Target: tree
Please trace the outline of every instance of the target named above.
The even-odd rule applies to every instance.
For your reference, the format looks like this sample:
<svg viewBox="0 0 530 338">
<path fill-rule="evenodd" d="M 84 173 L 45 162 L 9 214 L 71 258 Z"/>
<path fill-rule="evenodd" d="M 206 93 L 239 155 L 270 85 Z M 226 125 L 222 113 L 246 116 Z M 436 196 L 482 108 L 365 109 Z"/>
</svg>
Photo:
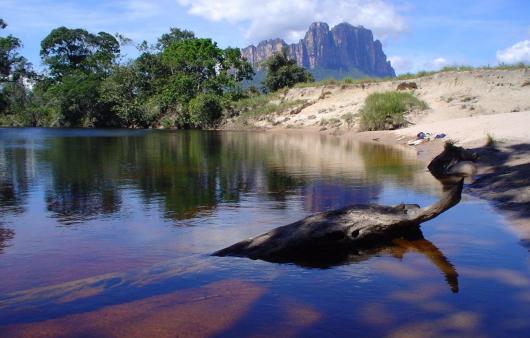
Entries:
<svg viewBox="0 0 530 338">
<path fill-rule="evenodd" d="M 197 127 L 202 128 L 207 127 L 211 122 L 216 120 L 220 117 L 222 112 L 222 108 L 219 96 L 212 94 L 200 94 L 190 100 L 188 109 L 190 117 L 189 116 L 190 123 L 193 127 Z"/>
<path fill-rule="evenodd" d="M 110 34 L 105 32 L 93 34 L 83 29 L 71 29 L 64 27 L 60 27 L 51 31 L 41 43 L 41 49 L 40 53 L 44 64 L 48 67 L 49 75 L 39 86 L 39 91 L 42 95 L 45 102 L 45 107 L 54 117 L 55 124 L 62 126 L 114 126 L 118 123 L 115 115 L 111 111 L 106 103 L 100 98 L 100 90 L 101 84 L 110 74 L 116 64 L 120 54 L 120 45 L 116 38 Z"/>
<path fill-rule="evenodd" d="M 288 58 L 287 51 L 285 48 L 281 53 L 275 53 L 268 59 L 264 63 L 267 73 L 265 78 L 262 83 L 267 91 L 273 92 L 283 88 L 294 86 L 296 83 L 305 82 L 310 82 L 314 81 L 313 76 L 305 69 L 297 65 L 296 61 Z"/>
<path fill-rule="evenodd" d="M 191 123 L 188 109 L 188 105 L 191 100 L 201 94 L 217 95 L 221 101 L 222 97 L 231 97 L 240 90 L 239 86 L 241 81 L 252 77 L 253 71 L 250 65 L 242 59 L 239 49 L 228 48 L 224 50 L 219 48 L 211 39 L 205 39 L 194 38 L 186 39 L 171 44 L 161 53 L 162 61 L 169 71 L 170 76 L 165 81 L 161 94 L 161 99 L 166 109 L 177 115 L 177 121 L 180 126 L 188 126 L 196 123 Z"/>
<path fill-rule="evenodd" d="M 129 127 L 149 127 L 159 116 L 160 112 L 157 104 L 153 104 L 152 96 L 155 79 L 149 69 L 145 70 L 145 64 L 139 61 L 145 61 L 145 58 L 141 58 L 122 66 L 116 66 L 111 75 L 104 80 L 101 86 L 100 92 L 102 100 L 108 104 L 111 110 L 120 120 L 119 125 Z"/>
<path fill-rule="evenodd" d="M 22 46 L 22 42 L 17 38 L 11 35 L 4 37 L 0 37 L 0 114 L 7 115 L 13 115 L 23 113 L 29 100 L 29 95 L 27 86 L 34 75 L 31 69 L 31 66 L 24 57 L 20 55 L 18 51 Z M 0 29 L 6 28 L 7 24 L 0 18 Z"/>
<path fill-rule="evenodd" d="M 184 40 L 191 39 L 195 38 L 195 34 L 191 31 L 187 30 L 182 30 L 178 28 L 171 27 L 170 32 L 162 35 L 158 40 L 155 48 L 162 51 L 168 47 L 172 44 Z"/>
<path fill-rule="evenodd" d="M 120 44 L 131 44 L 130 40 L 119 34 L 113 35 L 103 32 L 94 34 L 82 29 L 59 27 L 51 31 L 42 41 L 40 54 L 46 70 L 29 90 L 24 86 L 8 88 L 7 82 L 17 79 L 22 85 L 28 77 L 17 70 L 27 70 L 28 63 L 16 52 L 21 45 L 21 41 L 11 36 L 0 39 L 0 108 L 3 113 L 10 102 L 24 102 L 29 97 L 32 103 L 18 110 L 31 117 L 31 123 L 23 122 L 19 124 L 25 124 L 64 127 L 149 127 L 153 126 L 204 127 L 221 116 L 223 107 L 231 100 L 236 99 L 242 95 L 241 82 L 252 77 L 254 73 L 249 63 L 242 58 L 240 50 L 236 48 L 220 49 L 213 40 L 196 38 L 193 32 L 174 28 L 159 38 L 157 44 L 149 46 L 146 41 L 139 46 L 140 55 L 135 59 L 120 65 Z M 0 18 L 0 28 L 6 24 Z M 6 119 L 1 119 L 0 123 L 5 123 Z"/>
<path fill-rule="evenodd" d="M 51 31 L 49 35 L 45 37 L 41 44 L 41 49 L 40 54 L 45 65 L 47 65 L 50 71 L 50 75 L 56 80 L 60 80 L 61 77 L 73 71 L 103 75 L 107 75 L 114 64 L 120 53 L 120 45 L 117 39 L 109 33 L 101 32 L 96 35 L 89 32 L 83 29 L 69 29 L 65 27 L 60 27 Z"/>
</svg>

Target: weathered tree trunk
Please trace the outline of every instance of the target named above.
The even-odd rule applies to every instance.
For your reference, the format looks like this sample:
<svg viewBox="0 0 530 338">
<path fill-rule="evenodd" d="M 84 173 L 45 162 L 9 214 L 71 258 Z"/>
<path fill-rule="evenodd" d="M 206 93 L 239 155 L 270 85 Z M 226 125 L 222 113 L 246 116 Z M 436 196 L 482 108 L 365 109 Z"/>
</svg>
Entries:
<svg viewBox="0 0 530 338">
<path fill-rule="evenodd" d="M 276 228 L 262 235 L 237 243 L 213 254 L 219 256 L 239 256 L 272 261 L 282 261 L 304 256 L 310 251 L 336 249 L 341 247 L 364 246 L 369 245 L 382 238 L 394 235 L 407 228 L 416 226 L 435 217 L 460 202 L 463 183 L 463 178 L 458 183 L 445 190 L 442 198 L 436 203 L 423 209 L 416 205 L 404 204 L 396 206 L 364 205 L 355 205 L 336 210 L 313 215 L 291 224 Z"/>
<path fill-rule="evenodd" d="M 214 253 L 217 256 L 239 256 L 278 262 L 299 260 L 317 253 L 325 254 L 333 251 L 366 247 L 380 242 L 386 238 L 393 237 L 435 217 L 457 204 L 460 200 L 463 186 L 463 179 L 455 170 L 463 159 L 459 158 L 464 149 L 448 145 L 444 151 L 431 162 L 429 169 L 436 172 L 436 177 L 441 179 L 444 173 L 449 173 L 453 179 L 451 184 L 445 185 L 443 195 L 440 200 L 432 205 L 422 208 L 414 204 L 403 204 L 395 206 L 365 205 L 355 205 L 332 211 L 316 214 L 291 224 L 279 227 L 256 237 L 248 239 Z"/>
</svg>

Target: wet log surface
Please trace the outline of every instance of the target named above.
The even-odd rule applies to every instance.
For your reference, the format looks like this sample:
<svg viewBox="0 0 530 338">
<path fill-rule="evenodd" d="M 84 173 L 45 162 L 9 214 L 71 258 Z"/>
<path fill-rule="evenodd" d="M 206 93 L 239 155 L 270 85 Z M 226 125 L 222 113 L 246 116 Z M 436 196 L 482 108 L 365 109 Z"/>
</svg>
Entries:
<svg viewBox="0 0 530 338">
<path fill-rule="evenodd" d="M 273 262 L 309 262 L 318 257 L 340 257 L 356 251 L 381 246 L 386 241 L 398 238 L 414 229 L 418 229 L 420 224 L 434 218 L 460 202 L 464 179 L 458 171 L 463 168 L 461 164 L 465 161 L 465 171 L 470 164 L 463 148 L 448 145 L 444 151 L 434 159 L 428 167 L 432 174 L 444 184 L 444 191 L 442 197 L 435 203 L 429 206 L 421 208 L 415 204 L 401 204 L 396 206 L 368 205 L 353 205 L 340 209 L 316 214 L 290 224 L 276 228 L 266 233 L 240 242 L 214 253 L 215 256 L 228 256 L 247 257 L 253 259 L 260 259 Z"/>
</svg>

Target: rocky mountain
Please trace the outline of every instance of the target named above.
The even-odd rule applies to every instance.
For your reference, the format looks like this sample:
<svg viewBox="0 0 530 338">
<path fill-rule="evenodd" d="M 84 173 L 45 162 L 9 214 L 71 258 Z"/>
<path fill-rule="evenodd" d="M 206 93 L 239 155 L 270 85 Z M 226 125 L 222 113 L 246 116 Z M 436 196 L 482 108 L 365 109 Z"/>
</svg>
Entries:
<svg viewBox="0 0 530 338">
<path fill-rule="evenodd" d="M 330 29 L 326 23 L 317 22 L 312 24 L 303 39 L 296 43 L 288 45 L 283 39 L 275 39 L 263 41 L 256 46 L 252 45 L 242 49 L 242 55 L 253 65 L 255 69 L 260 70 L 262 63 L 274 53 L 286 48 L 290 57 L 296 60 L 299 65 L 310 70 L 318 77 L 322 77 L 326 74 L 354 74 L 358 76 L 391 77 L 395 76 L 395 72 L 383 51 L 381 42 L 373 39 L 372 31 L 361 26 L 354 26 L 347 23 L 342 23 Z"/>
</svg>

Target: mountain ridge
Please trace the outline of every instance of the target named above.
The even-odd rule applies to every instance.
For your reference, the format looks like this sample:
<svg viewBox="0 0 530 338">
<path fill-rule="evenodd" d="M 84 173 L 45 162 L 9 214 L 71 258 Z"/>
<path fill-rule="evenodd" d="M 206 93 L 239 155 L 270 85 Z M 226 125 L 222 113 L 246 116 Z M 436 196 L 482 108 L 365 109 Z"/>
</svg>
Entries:
<svg viewBox="0 0 530 338">
<path fill-rule="evenodd" d="M 286 47 L 289 57 L 297 61 L 298 65 L 316 73 L 323 70 L 341 73 L 359 73 L 367 76 L 382 77 L 395 77 L 395 72 L 382 49 L 382 43 L 378 40 L 374 40 L 372 31 L 362 26 L 354 26 L 348 23 L 341 23 L 330 29 L 328 24 L 321 22 L 316 22 L 311 24 L 303 39 L 297 43 L 287 44 L 284 40 L 279 38 L 264 40 L 255 45 L 251 45 L 242 49 L 242 56 L 246 58 L 256 70 L 260 70 L 264 61 L 275 53 L 281 51 Z"/>
</svg>

